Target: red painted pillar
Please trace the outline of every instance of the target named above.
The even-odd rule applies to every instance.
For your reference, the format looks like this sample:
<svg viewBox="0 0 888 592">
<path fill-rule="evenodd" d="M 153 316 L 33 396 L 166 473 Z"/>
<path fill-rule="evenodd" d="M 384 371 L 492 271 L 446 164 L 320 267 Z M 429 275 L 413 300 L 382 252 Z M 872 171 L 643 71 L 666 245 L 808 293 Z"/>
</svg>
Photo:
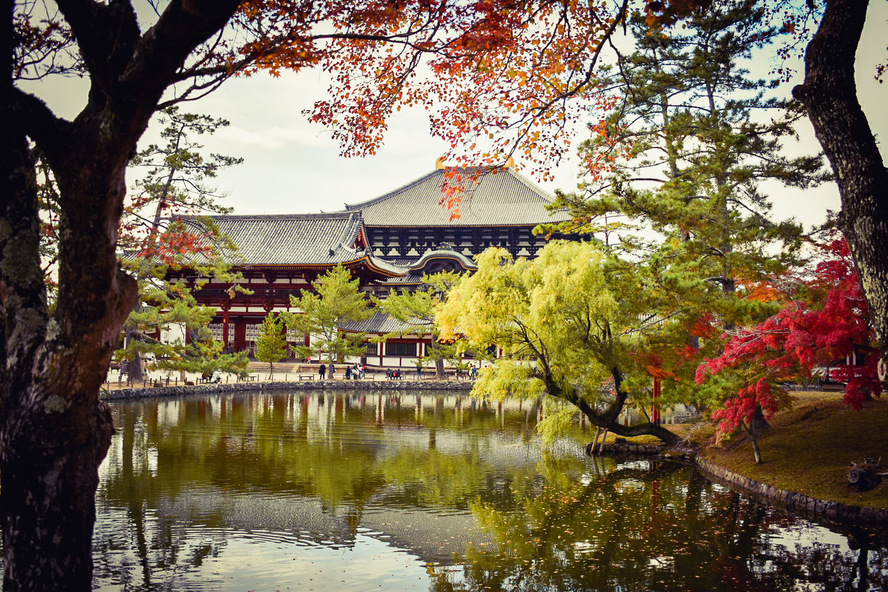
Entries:
<svg viewBox="0 0 888 592">
<path fill-rule="evenodd" d="M 227 350 L 229 346 L 229 337 L 230 315 L 229 310 L 231 306 L 226 303 L 222 306 L 223 312 L 223 323 L 222 332 L 223 350 Z"/>
<path fill-rule="evenodd" d="M 661 393 L 661 384 L 659 378 L 654 378 L 653 388 L 652 419 L 652 423 L 655 425 L 660 425 L 661 421 L 660 411 L 658 403 Z"/>
</svg>

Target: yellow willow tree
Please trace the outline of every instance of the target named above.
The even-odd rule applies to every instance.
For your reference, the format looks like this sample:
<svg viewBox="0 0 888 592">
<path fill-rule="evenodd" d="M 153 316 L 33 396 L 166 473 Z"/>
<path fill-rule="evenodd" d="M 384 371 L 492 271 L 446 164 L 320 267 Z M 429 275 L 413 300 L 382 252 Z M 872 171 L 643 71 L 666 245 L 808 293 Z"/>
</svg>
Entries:
<svg viewBox="0 0 888 592">
<path fill-rule="evenodd" d="M 491 247 L 478 257 L 478 271 L 453 288 L 436 316 L 444 338 L 463 335 L 469 345 L 482 351 L 495 344 L 503 354 L 481 373 L 472 394 L 500 400 L 508 396 L 529 397 L 549 396 L 571 404 L 562 411 L 548 416 L 540 428 L 544 436 L 554 437 L 578 410 L 594 425 L 624 436 L 652 435 L 667 443 L 678 443 L 678 436 L 651 421 L 629 426 L 620 418 L 625 407 L 649 404 L 651 378 L 644 362 L 649 340 L 644 324 L 645 307 L 651 302 L 635 287 L 635 279 L 613 269 L 613 264 L 593 243 L 554 241 L 546 246 L 535 260 L 513 259 L 506 250 Z"/>
</svg>

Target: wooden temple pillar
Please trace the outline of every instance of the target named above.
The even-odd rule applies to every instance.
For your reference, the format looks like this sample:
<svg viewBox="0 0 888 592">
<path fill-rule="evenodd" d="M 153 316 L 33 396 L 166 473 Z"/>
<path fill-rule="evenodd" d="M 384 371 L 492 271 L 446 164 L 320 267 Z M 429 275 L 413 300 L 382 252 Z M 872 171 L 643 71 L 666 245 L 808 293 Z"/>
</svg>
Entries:
<svg viewBox="0 0 888 592">
<path fill-rule="evenodd" d="M 227 351 L 229 347 L 230 337 L 230 309 L 231 305 L 227 302 L 223 302 L 221 306 L 222 310 L 222 333 L 223 351 Z"/>
<path fill-rule="evenodd" d="M 653 383 L 652 410 L 651 423 L 658 426 L 661 425 L 661 414 L 658 400 L 661 395 L 661 383 L 660 379 L 655 377 Z"/>
</svg>

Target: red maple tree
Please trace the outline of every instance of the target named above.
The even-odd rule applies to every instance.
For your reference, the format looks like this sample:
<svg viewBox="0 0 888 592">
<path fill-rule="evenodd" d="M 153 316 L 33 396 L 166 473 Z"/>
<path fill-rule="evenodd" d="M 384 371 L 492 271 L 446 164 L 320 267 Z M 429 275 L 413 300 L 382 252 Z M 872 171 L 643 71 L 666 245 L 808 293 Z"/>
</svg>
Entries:
<svg viewBox="0 0 888 592">
<path fill-rule="evenodd" d="M 719 432 L 727 434 L 749 425 L 759 408 L 767 419 L 780 407 L 781 383 L 816 377 L 826 378 L 845 384 L 844 401 L 853 409 L 860 409 L 864 400 L 882 393 L 876 370 L 877 358 L 873 344 L 874 336 L 863 291 L 846 240 L 839 238 L 820 246 L 826 258 L 816 265 L 815 273 L 796 291 L 806 297 L 789 299 L 779 312 L 756 326 L 742 329 L 729 339 L 721 355 L 700 365 L 695 376 L 698 383 L 704 383 L 710 376 L 729 371 L 737 372 L 745 385 L 725 401 L 722 408 L 715 410 L 711 417 L 719 422 Z M 847 364 L 844 360 L 853 356 L 865 359 L 862 365 Z"/>
</svg>

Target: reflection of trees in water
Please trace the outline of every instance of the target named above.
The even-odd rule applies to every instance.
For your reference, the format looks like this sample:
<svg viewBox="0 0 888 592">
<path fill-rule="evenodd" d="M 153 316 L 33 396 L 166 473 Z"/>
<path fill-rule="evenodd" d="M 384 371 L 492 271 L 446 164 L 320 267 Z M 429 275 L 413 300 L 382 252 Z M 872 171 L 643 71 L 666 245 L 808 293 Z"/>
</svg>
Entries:
<svg viewBox="0 0 888 592">
<path fill-rule="evenodd" d="M 115 418 L 121 432 L 99 492 L 101 506 L 116 516 L 108 527 L 100 520 L 95 539 L 97 577 L 130 590 L 174 589 L 177 575 L 227 551 L 223 529 L 229 516 L 228 493 L 245 498 L 253 492 L 280 500 L 307 499 L 338 520 L 339 532 L 302 533 L 318 543 L 333 538 L 346 545 L 359 529 L 367 507 L 449 510 L 471 509 L 478 525 L 494 538 L 496 546 L 468 545 L 460 566 L 431 566 L 432 590 L 616 590 L 782 590 L 791 590 L 802 581 L 824 590 L 872 590 L 887 586 L 884 547 L 860 534 L 851 539 L 851 551 L 837 542 L 816 541 L 818 530 L 715 485 L 684 466 L 640 462 L 614 467 L 610 460 L 545 455 L 541 461 L 493 465 L 495 451 L 484 438 L 510 430 L 511 442 L 523 442 L 529 427 L 525 410 L 484 409 L 464 402 L 448 407 L 433 395 L 418 404 L 414 397 L 277 394 L 121 405 Z M 223 501 L 202 507 L 190 504 L 193 490 L 218 492 Z M 182 500 L 180 518 L 159 510 L 171 501 Z M 454 449 L 455 430 L 466 440 Z"/>
<path fill-rule="evenodd" d="M 121 444 L 119 486 L 116 490 L 118 501 L 110 511 L 125 514 L 125 519 L 119 518 L 112 521 L 113 529 L 103 529 L 100 521 L 94 537 L 95 578 L 109 582 L 133 592 L 175 589 L 177 566 L 200 566 L 208 556 L 217 556 L 225 545 L 224 537 L 209 541 L 206 534 L 191 536 L 188 530 L 177 525 L 175 520 L 146 516 L 151 509 L 146 501 L 157 495 L 154 479 L 139 479 L 140 475 L 148 475 L 145 442 L 137 442 L 143 434 L 137 427 L 137 414 L 124 414 L 117 423 Z M 143 425 L 156 424 L 156 413 L 138 418 L 147 421 Z"/>
<path fill-rule="evenodd" d="M 838 552 L 836 546 L 816 541 L 808 545 L 799 545 L 783 548 L 783 554 L 775 560 L 776 568 L 783 573 L 788 586 L 795 581 L 806 581 L 821 585 L 822 589 L 839 590 L 845 592 L 862 592 L 888 589 L 888 556 L 884 547 L 871 533 L 857 531 L 848 535 L 850 552 Z"/>
<path fill-rule="evenodd" d="M 818 529 L 711 484 L 693 470 L 665 464 L 648 467 L 623 467 L 591 475 L 584 467 L 565 459 L 547 460 L 539 471 L 549 477 L 539 496 L 527 498 L 522 508 L 508 512 L 481 502 L 473 508 L 481 525 L 495 536 L 497 549 L 468 548 L 461 573 L 442 566 L 436 572 L 432 587 L 436 591 L 480 590 L 505 591 L 622 590 L 628 591 L 795 590 L 808 583 L 818 590 L 885 590 L 887 568 L 883 549 L 869 554 L 865 545 L 857 552 L 816 540 Z"/>
<path fill-rule="evenodd" d="M 442 507 L 464 511 L 477 496 L 488 500 L 509 489 L 487 475 L 477 437 L 458 455 L 438 450 L 438 434 L 455 427 L 483 434 L 503 425 L 502 413 L 479 404 L 446 409 L 441 396 L 413 397 L 404 405 L 400 396 L 332 395 L 308 396 L 277 394 L 239 397 L 208 397 L 171 401 L 150 401 L 117 406 L 118 446 L 113 447 L 98 496 L 115 529 L 96 529 L 95 544 L 97 578 L 121 583 L 134 590 L 162 589 L 174 581 L 176 572 L 199 566 L 207 556 L 218 556 L 227 545 L 221 533 L 214 538 L 212 529 L 225 525 L 232 509 L 224 504 L 229 495 L 244 496 L 254 492 L 277 499 L 295 497 L 319 501 L 321 512 L 341 517 L 339 537 L 355 537 L 366 505 L 406 508 Z M 392 453 L 387 440 L 392 433 L 408 435 L 406 444 Z M 330 532 L 303 533 L 299 536 L 320 544 L 329 540 Z M 183 499 L 184 512 L 187 520 L 179 521 L 168 507 Z M 196 499 L 210 490 L 219 494 L 215 503 Z"/>
<path fill-rule="evenodd" d="M 255 487 L 267 493 L 300 495 L 320 499 L 332 512 L 341 506 L 364 502 L 390 482 L 405 483 L 403 504 L 417 503 L 417 495 L 453 502 L 450 485 L 463 490 L 465 481 L 480 481 L 479 457 L 484 451 L 478 438 L 468 439 L 459 456 L 439 449 L 441 429 L 459 426 L 477 434 L 494 433 L 490 424 L 496 422 L 495 412 L 465 411 L 445 410 L 437 403 L 419 419 L 411 406 L 409 423 L 398 412 L 398 401 L 391 398 L 384 403 L 389 406 L 384 426 L 378 429 L 373 406 L 362 407 L 356 397 L 273 395 L 265 397 L 178 401 L 174 408 L 175 422 L 159 420 L 158 403 L 131 405 L 118 413 L 118 425 L 122 424 L 123 456 L 104 477 L 102 495 L 109 500 L 125 502 L 135 494 L 150 502 L 184 494 L 193 483 L 211 484 L 222 490 L 244 491 Z M 149 469 L 144 458 L 148 449 L 155 453 L 156 470 Z M 144 441 L 134 449 L 136 430 Z M 440 493 L 436 493 L 431 477 L 435 477 Z M 397 494 L 397 489 L 386 493 L 390 497 Z M 424 489 L 418 495 L 410 489 Z"/>
</svg>

